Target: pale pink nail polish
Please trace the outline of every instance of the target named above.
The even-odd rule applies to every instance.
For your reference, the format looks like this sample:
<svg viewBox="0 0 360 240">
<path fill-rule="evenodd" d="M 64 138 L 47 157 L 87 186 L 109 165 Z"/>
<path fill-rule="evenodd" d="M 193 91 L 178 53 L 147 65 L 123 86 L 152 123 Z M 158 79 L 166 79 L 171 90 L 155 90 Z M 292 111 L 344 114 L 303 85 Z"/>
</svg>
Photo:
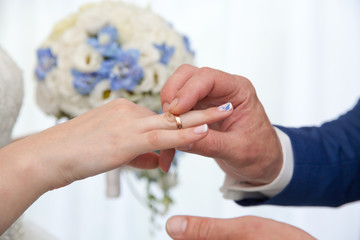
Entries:
<svg viewBox="0 0 360 240">
<path fill-rule="evenodd" d="M 231 103 L 230 102 L 225 104 L 224 104 L 218 107 L 218 110 L 222 112 L 225 111 L 231 111 L 229 110 L 233 109 L 233 107 Z"/>
<path fill-rule="evenodd" d="M 208 131 L 208 125 L 206 124 L 204 124 L 195 128 L 194 129 L 193 131 L 196 133 L 204 133 Z"/>
</svg>

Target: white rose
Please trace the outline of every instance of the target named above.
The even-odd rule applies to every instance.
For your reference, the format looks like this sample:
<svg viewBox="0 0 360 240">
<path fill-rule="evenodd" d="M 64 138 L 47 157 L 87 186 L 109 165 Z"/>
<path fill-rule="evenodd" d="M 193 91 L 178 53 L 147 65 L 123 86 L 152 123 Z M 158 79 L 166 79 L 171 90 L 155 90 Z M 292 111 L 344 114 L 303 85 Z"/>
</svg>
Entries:
<svg viewBox="0 0 360 240">
<path fill-rule="evenodd" d="M 140 83 L 135 87 L 134 91 L 135 93 L 139 93 L 148 92 L 152 90 L 155 84 L 155 74 L 154 69 L 150 68 L 145 68 L 143 69 L 144 73 L 144 76 Z"/>
<path fill-rule="evenodd" d="M 89 102 L 92 107 L 98 107 L 115 99 L 120 97 L 120 95 L 119 91 L 110 91 L 110 81 L 106 79 L 98 83 L 95 87 L 90 94 L 89 98 Z"/>
<path fill-rule="evenodd" d="M 47 114 L 52 115 L 57 115 L 61 112 L 60 111 L 58 104 L 57 94 L 55 89 L 52 89 L 47 86 L 47 82 L 45 81 L 40 81 L 37 83 L 36 90 L 36 99 L 37 103 L 42 110 Z"/>
<path fill-rule="evenodd" d="M 142 97 L 138 102 L 137 100 L 137 104 L 151 110 L 155 112 L 160 112 L 162 109 L 161 105 L 160 94 L 157 95 L 147 96 Z"/>
<path fill-rule="evenodd" d="M 92 7 L 88 9 L 87 9 L 81 13 L 78 17 L 77 26 L 83 29 L 87 32 L 91 34 L 95 34 L 101 30 L 107 23 L 108 21 L 106 17 L 106 14 L 103 14 L 102 8 L 98 7 Z"/>
<path fill-rule="evenodd" d="M 157 77 L 156 82 L 154 78 L 155 83 L 153 88 L 151 89 L 152 93 L 160 93 L 161 90 L 168 78 L 170 76 L 169 71 L 166 66 L 160 63 L 156 63 L 153 67 L 153 75 Z"/>
<path fill-rule="evenodd" d="M 88 37 L 85 31 L 79 27 L 75 26 L 65 31 L 60 40 L 61 41 L 65 44 L 68 45 L 76 45 L 86 42 L 87 37 Z"/>
<path fill-rule="evenodd" d="M 142 42 L 129 42 L 131 43 L 124 44 L 123 47 L 125 49 L 136 49 L 140 51 L 140 56 L 138 62 L 139 64 L 145 68 L 146 67 L 150 65 L 158 62 L 160 58 L 160 52 L 154 47 L 152 43 L 151 44 Z"/>
<path fill-rule="evenodd" d="M 97 71 L 101 66 L 102 60 L 103 60 L 101 54 L 99 53 L 94 49 L 90 46 L 85 43 L 80 45 L 76 48 L 73 58 L 73 62 L 75 69 L 76 69 L 82 72 L 88 73 Z"/>
<path fill-rule="evenodd" d="M 152 67 L 147 67 L 143 69 L 144 71 L 144 76 L 139 85 L 135 87 L 134 92 L 138 93 L 151 91 L 153 93 L 159 93 L 161 90 L 168 77 L 167 71 L 165 66 L 161 64 L 157 63 L 156 63 L 151 66 Z"/>
<path fill-rule="evenodd" d="M 73 56 L 76 49 L 76 46 L 70 46 L 66 45 L 59 41 L 60 42 L 55 42 L 50 46 L 52 53 L 56 56 L 57 60 L 57 67 L 60 69 L 65 70 L 69 70 L 73 68 L 74 67 L 73 60 Z"/>
<path fill-rule="evenodd" d="M 143 98 L 143 95 L 140 93 L 130 93 L 127 91 L 123 89 L 119 89 L 121 90 L 116 91 L 119 97 L 127 99 L 130 101 L 137 103 L 139 101 Z"/>
<path fill-rule="evenodd" d="M 50 71 L 46 77 L 46 81 L 48 88 L 57 93 L 58 96 L 63 96 L 66 98 L 73 97 L 71 96 L 78 95 L 73 87 L 73 78 L 70 72 L 69 71 L 65 71 L 58 69 L 52 69 L 54 70 Z"/>
<path fill-rule="evenodd" d="M 89 103 L 87 97 L 81 97 L 77 98 L 75 97 L 73 98 L 62 98 L 59 104 L 62 111 L 68 114 L 73 117 L 79 116 L 80 115 L 90 110 L 91 108 L 89 105 Z"/>
</svg>

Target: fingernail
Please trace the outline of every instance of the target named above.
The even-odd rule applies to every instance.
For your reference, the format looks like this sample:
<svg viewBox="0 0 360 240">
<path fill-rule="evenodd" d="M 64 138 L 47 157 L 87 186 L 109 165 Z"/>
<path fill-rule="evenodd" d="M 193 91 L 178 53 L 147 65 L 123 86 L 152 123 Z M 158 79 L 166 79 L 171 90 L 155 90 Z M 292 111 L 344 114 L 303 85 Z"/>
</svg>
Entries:
<svg viewBox="0 0 360 240">
<path fill-rule="evenodd" d="M 196 133 L 204 133 L 208 131 L 208 125 L 206 124 L 204 124 L 195 128 L 194 129 L 193 131 Z"/>
<path fill-rule="evenodd" d="M 170 104 L 168 110 L 170 110 L 176 106 L 179 100 L 177 99 L 179 98 L 175 98 Z"/>
<path fill-rule="evenodd" d="M 194 145 L 195 144 L 189 144 L 189 145 L 177 147 L 176 149 L 180 151 L 188 151 L 192 149 Z"/>
<path fill-rule="evenodd" d="M 233 107 L 231 103 L 230 102 L 225 104 L 224 104 L 218 107 L 218 110 L 223 112 L 224 111 L 228 111 L 232 109 L 233 109 Z"/>
<path fill-rule="evenodd" d="M 169 106 L 170 104 L 166 102 L 167 103 L 164 103 L 162 107 L 163 111 L 163 112 L 167 112 L 169 108 Z"/>
<path fill-rule="evenodd" d="M 186 217 L 178 216 L 174 217 L 171 217 L 167 222 L 166 227 L 168 232 L 171 236 L 172 237 L 177 237 L 182 236 L 186 229 L 188 221 L 187 221 Z"/>
<path fill-rule="evenodd" d="M 160 169 L 164 172 L 162 173 L 168 173 L 171 167 L 171 163 L 170 165 L 163 169 Z"/>
<path fill-rule="evenodd" d="M 160 170 L 164 173 L 165 173 L 165 174 L 169 172 L 171 165 L 170 163 L 169 166 L 160 166 Z"/>
</svg>

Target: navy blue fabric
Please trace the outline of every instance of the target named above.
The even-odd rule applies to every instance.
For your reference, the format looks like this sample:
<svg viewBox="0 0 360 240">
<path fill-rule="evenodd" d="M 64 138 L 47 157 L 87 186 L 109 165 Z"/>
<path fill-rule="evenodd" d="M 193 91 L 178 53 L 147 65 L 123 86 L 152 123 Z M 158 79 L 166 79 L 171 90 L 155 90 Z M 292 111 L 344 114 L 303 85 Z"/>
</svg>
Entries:
<svg viewBox="0 0 360 240">
<path fill-rule="evenodd" d="M 360 200 L 360 100 L 353 109 L 340 117 L 336 120 L 326 123 L 319 127 L 286 128 L 281 126 L 276 126 L 287 134 L 290 138 L 294 154 L 294 171 L 293 176 L 289 184 L 282 192 L 270 199 L 246 199 L 236 202 L 244 206 L 264 204 L 291 206 L 338 206 L 353 201 Z"/>
</svg>

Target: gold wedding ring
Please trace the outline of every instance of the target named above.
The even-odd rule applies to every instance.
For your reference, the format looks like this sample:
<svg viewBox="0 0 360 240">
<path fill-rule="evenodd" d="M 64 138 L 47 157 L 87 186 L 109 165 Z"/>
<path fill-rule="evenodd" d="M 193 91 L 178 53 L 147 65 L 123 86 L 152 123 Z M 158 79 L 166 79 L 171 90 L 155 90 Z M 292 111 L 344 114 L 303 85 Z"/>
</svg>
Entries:
<svg viewBox="0 0 360 240">
<path fill-rule="evenodd" d="M 180 116 L 176 114 L 173 114 L 175 118 L 177 127 L 178 129 L 182 129 L 182 124 Z"/>
</svg>

